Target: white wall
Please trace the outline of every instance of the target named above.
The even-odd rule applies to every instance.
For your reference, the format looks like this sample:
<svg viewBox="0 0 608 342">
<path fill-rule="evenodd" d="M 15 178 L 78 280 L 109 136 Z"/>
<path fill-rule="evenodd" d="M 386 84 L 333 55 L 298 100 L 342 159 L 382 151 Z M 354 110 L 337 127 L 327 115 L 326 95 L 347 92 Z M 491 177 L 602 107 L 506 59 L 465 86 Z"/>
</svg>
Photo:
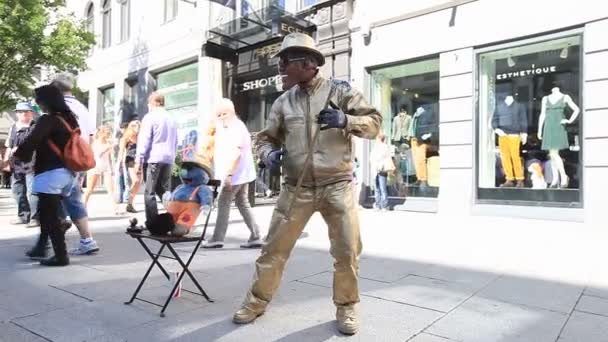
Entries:
<svg viewBox="0 0 608 342">
<path fill-rule="evenodd" d="M 131 11 L 130 38 L 125 42 L 120 42 L 120 6 L 117 1 L 112 0 L 112 45 L 105 49 L 101 48 L 102 17 L 101 10 L 102 0 L 68 0 L 68 8 L 77 18 L 84 19 L 87 5 L 92 2 L 95 7 L 95 31 L 97 42 L 92 55 L 88 60 L 88 69 L 78 75 L 78 84 L 81 89 L 89 91 L 89 107 L 91 111 L 98 111 L 99 89 L 108 86 L 115 86 L 115 107 L 117 111 L 124 92 L 124 80 L 132 73 L 145 68 L 151 73 L 189 62 L 198 61 L 207 30 L 234 18 L 234 12 L 228 8 L 203 0 L 199 0 L 196 7 L 183 1 L 178 1 L 178 16 L 173 20 L 163 24 L 163 0 L 131 0 Z M 199 103 L 206 102 L 201 96 L 216 96 L 217 94 L 199 92 Z M 221 69 L 214 68 L 213 72 L 221 73 Z M 207 73 L 209 69 L 198 68 Z M 146 79 L 152 77 L 148 72 Z"/>
</svg>

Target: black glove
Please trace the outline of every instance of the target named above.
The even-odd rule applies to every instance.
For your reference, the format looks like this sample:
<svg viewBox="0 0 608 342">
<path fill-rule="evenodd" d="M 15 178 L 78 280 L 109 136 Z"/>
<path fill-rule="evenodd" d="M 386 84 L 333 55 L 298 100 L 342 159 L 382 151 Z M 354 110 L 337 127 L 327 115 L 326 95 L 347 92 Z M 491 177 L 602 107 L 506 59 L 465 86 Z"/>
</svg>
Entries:
<svg viewBox="0 0 608 342">
<path fill-rule="evenodd" d="M 281 158 L 285 151 L 281 150 L 272 150 L 268 155 L 265 161 L 265 165 L 269 170 L 274 171 L 278 170 L 280 168 L 282 163 Z"/>
<path fill-rule="evenodd" d="M 331 108 L 324 109 L 319 113 L 317 121 L 319 125 L 324 125 L 319 129 L 324 130 L 334 128 L 342 129 L 346 127 L 347 123 L 347 118 L 345 113 L 341 109 L 331 102 L 330 103 Z"/>
</svg>

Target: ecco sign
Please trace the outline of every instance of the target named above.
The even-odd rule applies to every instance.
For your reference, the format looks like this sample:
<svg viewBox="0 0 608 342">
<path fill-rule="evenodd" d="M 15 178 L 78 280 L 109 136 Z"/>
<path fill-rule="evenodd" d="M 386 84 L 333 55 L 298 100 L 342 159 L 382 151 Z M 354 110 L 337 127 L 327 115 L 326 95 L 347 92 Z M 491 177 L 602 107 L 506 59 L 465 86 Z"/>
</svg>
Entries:
<svg viewBox="0 0 608 342">
<path fill-rule="evenodd" d="M 280 74 L 275 76 L 267 77 L 242 83 L 241 87 L 241 91 L 247 91 L 254 90 L 271 86 L 277 86 L 282 84 L 282 80 Z"/>
</svg>

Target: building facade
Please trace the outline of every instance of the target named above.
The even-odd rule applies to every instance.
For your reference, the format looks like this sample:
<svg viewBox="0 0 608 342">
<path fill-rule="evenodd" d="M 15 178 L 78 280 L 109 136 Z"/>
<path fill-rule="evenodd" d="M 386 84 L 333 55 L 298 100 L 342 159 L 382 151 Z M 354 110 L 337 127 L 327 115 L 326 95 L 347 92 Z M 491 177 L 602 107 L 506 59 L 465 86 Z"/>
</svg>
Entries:
<svg viewBox="0 0 608 342">
<path fill-rule="evenodd" d="M 608 9 L 594 1 L 562 2 L 557 7 L 554 1 L 511 1 L 508 6 L 498 6 L 491 0 L 384 1 L 381 7 L 375 1 L 357 0 L 352 25 L 352 50 L 351 81 L 366 92 L 384 116 L 384 132 L 393 147 L 393 159 L 396 171 L 389 179 L 389 195 L 395 209 L 462 215 L 474 214 L 597 222 L 604 217 L 602 194 L 608 179 L 608 160 L 602 151 L 608 147 L 608 101 L 608 41 L 604 38 L 608 29 Z M 371 191 L 375 174 L 370 165 L 363 168 L 365 188 Z M 360 150 L 360 158 L 367 166 L 372 142 L 365 142 Z"/>
</svg>

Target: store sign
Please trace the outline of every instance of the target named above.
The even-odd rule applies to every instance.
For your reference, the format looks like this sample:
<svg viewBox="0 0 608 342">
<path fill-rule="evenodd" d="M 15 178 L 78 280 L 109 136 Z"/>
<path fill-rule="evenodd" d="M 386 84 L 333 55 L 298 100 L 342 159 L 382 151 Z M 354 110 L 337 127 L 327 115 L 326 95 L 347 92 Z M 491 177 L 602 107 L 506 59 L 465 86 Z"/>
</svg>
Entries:
<svg viewBox="0 0 608 342">
<path fill-rule="evenodd" d="M 532 63 L 531 68 L 512 72 L 505 73 L 501 73 L 497 74 L 496 79 L 499 80 L 504 80 L 518 77 L 522 77 L 547 74 L 556 72 L 557 66 L 549 66 L 537 67 Z"/>
<path fill-rule="evenodd" d="M 282 22 L 279 27 L 281 33 L 285 34 L 296 33 L 301 33 L 310 34 L 302 28 L 298 26 Z"/>
<path fill-rule="evenodd" d="M 274 55 L 279 52 L 281 47 L 281 42 L 269 45 L 258 48 L 253 51 L 253 58 L 270 58 Z"/>
<path fill-rule="evenodd" d="M 277 87 L 282 84 L 282 80 L 280 75 L 276 75 L 270 77 L 258 79 L 242 83 L 241 87 L 241 91 L 249 91 L 269 87 Z"/>
</svg>

